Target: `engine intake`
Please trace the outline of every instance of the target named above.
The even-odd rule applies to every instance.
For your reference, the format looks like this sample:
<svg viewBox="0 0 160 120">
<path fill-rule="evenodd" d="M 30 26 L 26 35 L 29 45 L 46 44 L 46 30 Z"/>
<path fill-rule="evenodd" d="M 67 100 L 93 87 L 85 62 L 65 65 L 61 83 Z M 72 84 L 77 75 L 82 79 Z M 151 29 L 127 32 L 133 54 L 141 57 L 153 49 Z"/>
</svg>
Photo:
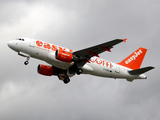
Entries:
<svg viewBox="0 0 160 120">
<path fill-rule="evenodd" d="M 39 66 L 38 64 L 37 72 L 42 75 L 48 76 L 52 76 L 54 71 L 55 70 L 51 67 L 46 65 L 40 64 Z"/>
<path fill-rule="evenodd" d="M 55 58 L 58 60 L 65 62 L 71 62 L 73 59 L 73 54 L 62 50 L 56 50 L 55 54 Z"/>
</svg>

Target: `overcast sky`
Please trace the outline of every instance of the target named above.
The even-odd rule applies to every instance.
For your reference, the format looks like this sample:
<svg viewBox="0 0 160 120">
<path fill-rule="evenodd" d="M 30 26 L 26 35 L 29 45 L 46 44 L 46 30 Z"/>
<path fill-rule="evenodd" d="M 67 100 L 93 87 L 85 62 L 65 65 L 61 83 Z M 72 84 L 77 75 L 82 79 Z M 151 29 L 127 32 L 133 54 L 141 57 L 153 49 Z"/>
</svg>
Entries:
<svg viewBox="0 0 160 120">
<path fill-rule="evenodd" d="M 117 1 L 113 0 L 34 0 L 1 0 L 0 9 L 0 61 L 1 65 L 0 80 L 0 120 L 76 120 L 156 120 L 160 120 L 160 81 L 159 77 L 160 65 L 159 49 L 160 41 L 160 0 L 133 0 L 135 1 L 121 0 Z M 37 73 L 37 68 L 38 64 L 48 64 L 42 61 L 31 58 L 28 67 L 23 64 L 26 59 L 18 55 L 7 46 L 7 42 L 18 37 L 26 37 L 35 38 L 72 49 L 77 50 L 112 40 L 118 38 L 128 38 L 127 42 L 119 44 L 113 48 L 111 53 L 107 52 L 99 55 L 104 59 L 118 63 L 134 51 L 140 47 L 144 47 L 148 49 L 146 56 L 141 67 L 152 66 L 157 68 L 146 73 L 148 80 L 136 80 L 131 83 L 124 80 L 116 80 L 108 78 L 103 78 L 87 75 L 74 76 L 69 84 L 66 85 L 55 76 L 49 77 L 42 76 Z"/>
</svg>

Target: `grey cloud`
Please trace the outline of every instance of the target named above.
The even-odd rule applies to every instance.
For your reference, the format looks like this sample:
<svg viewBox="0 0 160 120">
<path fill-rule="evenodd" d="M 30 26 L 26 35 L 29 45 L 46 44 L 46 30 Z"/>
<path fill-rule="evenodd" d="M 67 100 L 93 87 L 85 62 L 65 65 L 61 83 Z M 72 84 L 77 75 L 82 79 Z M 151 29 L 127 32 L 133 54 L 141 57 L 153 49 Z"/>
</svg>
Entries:
<svg viewBox="0 0 160 120">
<path fill-rule="evenodd" d="M 159 32 L 160 28 L 159 24 L 160 4 L 158 0 L 148 1 L 129 1 L 124 0 L 120 1 L 101 0 L 97 1 L 93 0 L 92 1 L 58 0 L 37 1 L 37 0 L 30 1 L 26 0 L 18 1 L 2 1 L 0 14 L 1 16 L 0 30 L 1 34 L 0 37 L 1 49 L 0 53 L 1 57 L 0 90 L 0 106 L 0 119 L 10 120 L 13 119 L 19 120 L 23 119 L 28 120 L 47 119 L 45 120 L 56 119 L 62 120 L 65 119 L 76 119 L 80 120 L 87 119 L 101 119 L 103 120 L 110 119 L 114 120 L 119 119 L 127 119 L 131 120 L 140 119 L 144 120 L 149 119 L 155 120 L 160 119 L 159 112 L 160 108 L 159 103 L 159 68 L 160 66 L 158 53 L 159 49 Z M 130 83 L 125 80 L 116 80 L 108 78 L 101 78 L 88 75 L 74 76 L 69 84 L 65 85 L 54 76 L 52 77 L 47 77 L 39 75 L 36 70 L 39 63 L 47 64 L 46 63 L 32 58 L 28 66 L 24 66 L 23 63 L 26 59 L 19 56 L 14 52 L 8 48 L 6 44 L 10 40 L 23 35 L 26 37 L 32 37 L 36 38 L 76 50 L 117 38 L 128 38 L 127 43 L 118 45 L 114 47 L 111 53 L 106 52 L 102 54 L 102 58 L 115 62 L 119 62 L 139 47 L 146 47 L 148 51 L 144 60 L 142 67 L 151 65 L 157 68 L 147 73 L 148 79 L 146 80 L 137 80 Z"/>
<path fill-rule="evenodd" d="M 18 3 L 12 2 L 14 3 L 10 2 L 12 3 L 8 2 L 10 3 L 4 3 L 0 5 L 1 9 L 1 14 L 0 12 L 1 17 L 0 22 L 1 25 L 7 24 L 12 25 L 20 22 L 18 21 L 25 16 L 26 14 L 27 16 L 27 11 L 25 3 Z"/>
</svg>

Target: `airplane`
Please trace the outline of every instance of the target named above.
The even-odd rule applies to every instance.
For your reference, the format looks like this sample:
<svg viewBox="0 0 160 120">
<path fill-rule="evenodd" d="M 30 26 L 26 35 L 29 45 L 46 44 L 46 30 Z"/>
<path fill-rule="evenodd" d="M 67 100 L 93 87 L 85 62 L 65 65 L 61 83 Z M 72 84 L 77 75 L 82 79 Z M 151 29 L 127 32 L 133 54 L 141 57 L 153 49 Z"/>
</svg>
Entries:
<svg viewBox="0 0 160 120">
<path fill-rule="evenodd" d="M 8 46 L 13 50 L 18 53 L 18 55 L 25 57 L 26 57 L 27 60 L 23 64 L 28 65 L 30 57 L 42 60 L 46 62 L 51 65 L 47 65 L 39 64 L 37 68 L 37 72 L 42 75 L 49 76 L 58 76 L 59 80 L 61 80 L 66 84 L 70 82 L 70 78 L 77 74 L 77 75 L 84 74 L 88 74 L 101 77 L 105 77 L 117 79 L 117 78 L 121 79 L 125 79 L 130 82 L 131 82 L 136 79 L 147 79 L 147 75 L 142 74 L 150 70 L 154 69 L 154 67 L 150 66 L 142 68 L 140 68 L 141 65 L 145 55 L 147 51 L 147 49 L 141 47 L 119 63 L 115 63 L 99 58 L 99 54 L 106 51 L 111 52 L 111 49 L 116 45 L 122 42 L 126 42 L 127 39 L 117 39 L 113 40 L 97 45 L 76 51 L 52 44 L 36 39 L 22 37 L 19 38 L 8 42 Z"/>
</svg>

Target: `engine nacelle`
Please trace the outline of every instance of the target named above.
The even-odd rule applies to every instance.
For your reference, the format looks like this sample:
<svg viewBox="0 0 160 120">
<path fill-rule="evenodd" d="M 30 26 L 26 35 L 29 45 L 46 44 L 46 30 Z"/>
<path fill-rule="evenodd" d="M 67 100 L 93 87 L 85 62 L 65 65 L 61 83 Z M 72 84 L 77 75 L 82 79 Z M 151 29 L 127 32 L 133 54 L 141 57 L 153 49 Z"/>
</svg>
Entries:
<svg viewBox="0 0 160 120">
<path fill-rule="evenodd" d="M 54 71 L 55 70 L 51 67 L 46 65 L 39 64 L 41 65 L 38 65 L 37 72 L 42 75 L 48 76 L 52 76 Z"/>
<path fill-rule="evenodd" d="M 55 58 L 61 61 L 66 62 L 71 62 L 73 58 L 73 54 L 62 50 L 57 50 L 55 54 Z"/>
</svg>

